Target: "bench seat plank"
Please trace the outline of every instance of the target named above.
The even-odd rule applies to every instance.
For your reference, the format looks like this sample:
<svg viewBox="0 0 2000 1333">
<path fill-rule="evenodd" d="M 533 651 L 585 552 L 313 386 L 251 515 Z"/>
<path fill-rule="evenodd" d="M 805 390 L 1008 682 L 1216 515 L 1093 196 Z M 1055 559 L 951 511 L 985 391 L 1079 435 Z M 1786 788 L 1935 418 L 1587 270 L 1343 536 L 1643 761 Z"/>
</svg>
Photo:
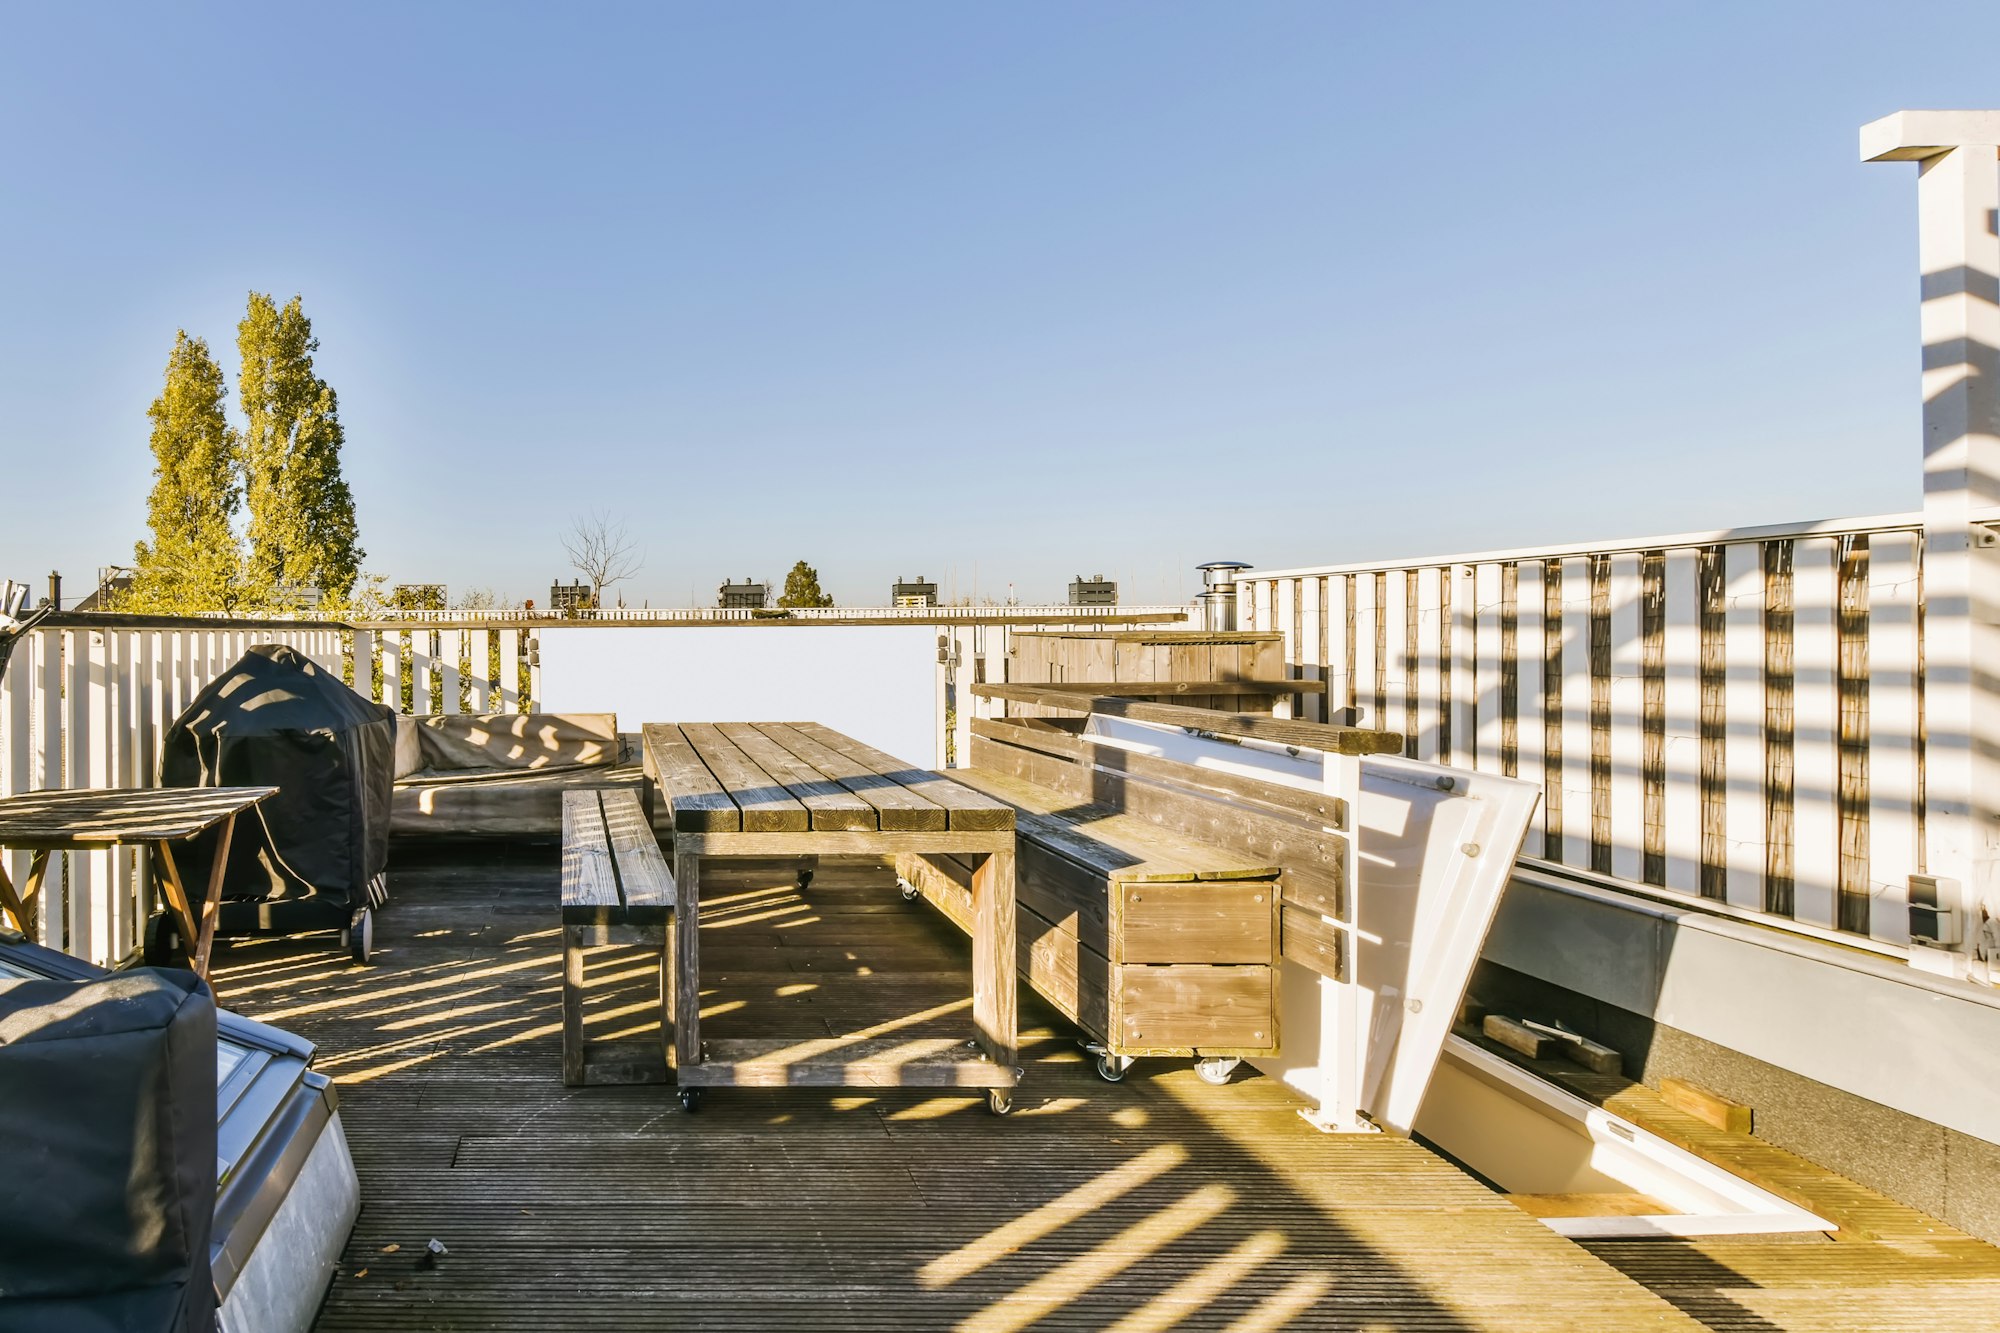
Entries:
<svg viewBox="0 0 2000 1333">
<path fill-rule="evenodd" d="M 562 921 L 569 926 L 655 925 L 665 921 L 674 909 L 676 896 L 673 878 L 634 791 L 627 789 L 586 789 L 564 792 L 561 893 Z"/>
<path fill-rule="evenodd" d="M 665 921 L 675 907 L 676 895 L 673 877 L 635 791 L 628 789 L 605 790 L 600 797 L 626 920 L 633 924 L 648 924 Z"/>
<path fill-rule="evenodd" d="M 954 770 L 961 781 L 1016 807 L 1019 833 L 1101 874 L 1110 882 L 1157 882 L 1277 878 L 1281 868 L 1231 851 L 1197 844 L 1160 830 L 1142 820 L 1095 805 L 1080 805 L 1067 794 L 985 770 Z"/>
<path fill-rule="evenodd" d="M 567 791 L 563 795 L 561 892 L 562 920 L 567 924 L 608 924 L 612 918 L 622 916 L 616 873 L 597 789 Z"/>
</svg>

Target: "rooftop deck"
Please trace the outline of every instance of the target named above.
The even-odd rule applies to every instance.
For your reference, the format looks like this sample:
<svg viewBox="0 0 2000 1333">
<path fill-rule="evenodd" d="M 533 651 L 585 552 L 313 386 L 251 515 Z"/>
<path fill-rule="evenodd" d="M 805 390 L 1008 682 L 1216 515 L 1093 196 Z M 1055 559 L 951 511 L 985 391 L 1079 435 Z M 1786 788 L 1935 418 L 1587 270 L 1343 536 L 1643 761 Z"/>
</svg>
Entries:
<svg viewBox="0 0 2000 1333">
<path fill-rule="evenodd" d="M 1987 1328 L 2000 1304 L 2000 1253 L 1884 1200 L 1868 1236 L 1572 1245 L 1418 1144 L 1386 1137 L 1323 1137 L 1300 1120 L 1286 1089 L 1245 1069 L 1228 1088 L 1204 1086 L 1183 1062 L 1144 1062 L 1119 1086 L 1098 1081 L 1061 1022 L 1024 994 L 1022 1090 L 1012 1118 L 991 1118 L 978 1095 L 720 1089 L 692 1116 L 662 1087 L 565 1088 L 560 1080 L 555 856 L 551 848 L 398 848 L 374 965 L 356 969 L 319 939 L 233 942 L 219 948 L 216 978 L 224 1003 L 317 1041 L 320 1069 L 338 1080 L 365 1208 L 319 1322 L 320 1329 L 970 1328 L 1592 1330 L 1714 1327 L 1748 1330 Z M 821 1022 L 829 1034 L 945 1035 L 966 1029 L 965 940 L 926 909 L 903 904 L 881 868 L 829 864 L 802 895 L 785 867 L 746 866 L 704 878 L 704 1019 L 709 1036 L 779 1035 Z M 591 1036 L 645 1037 L 655 972 L 641 950 L 593 954 Z M 417 1264 L 433 1236 L 451 1251 L 435 1270 Z"/>
</svg>

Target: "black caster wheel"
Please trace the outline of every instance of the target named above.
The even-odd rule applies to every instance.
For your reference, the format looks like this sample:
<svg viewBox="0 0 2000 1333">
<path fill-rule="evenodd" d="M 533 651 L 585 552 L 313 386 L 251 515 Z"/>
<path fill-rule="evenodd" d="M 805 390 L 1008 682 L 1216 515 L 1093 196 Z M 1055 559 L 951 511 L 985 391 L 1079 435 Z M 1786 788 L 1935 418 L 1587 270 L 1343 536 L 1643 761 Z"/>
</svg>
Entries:
<svg viewBox="0 0 2000 1333">
<path fill-rule="evenodd" d="M 797 888 L 802 891 L 808 889 L 813 881 L 814 873 L 811 869 L 800 869 L 797 875 Z"/>
<path fill-rule="evenodd" d="M 996 1116 L 1007 1116 L 1013 1111 L 1014 1102 L 1012 1090 L 989 1089 L 987 1093 L 988 1106 L 990 1113 Z"/>
<path fill-rule="evenodd" d="M 348 951 L 353 961 L 363 964 L 368 963 L 372 954 L 372 908 L 362 908 L 355 913 L 348 927 L 341 932 L 342 947 Z"/>
<path fill-rule="evenodd" d="M 1101 1053 L 1096 1060 L 1096 1071 L 1099 1077 L 1105 1081 L 1115 1083 L 1122 1081 L 1129 1066 L 1129 1059 Z"/>
<path fill-rule="evenodd" d="M 145 926 L 142 944 L 142 956 L 146 965 L 154 967 L 185 966 L 185 951 L 172 918 L 164 912 L 149 916 Z"/>
<path fill-rule="evenodd" d="M 684 1111 L 691 1114 L 699 1112 L 703 1098 L 703 1090 L 699 1088 L 682 1088 L 677 1095 Z"/>
<path fill-rule="evenodd" d="M 903 900 L 908 903 L 915 903 L 921 896 L 921 891 L 914 885 L 907 882 L 902 882 L 899 887 Z"/>
</svg>

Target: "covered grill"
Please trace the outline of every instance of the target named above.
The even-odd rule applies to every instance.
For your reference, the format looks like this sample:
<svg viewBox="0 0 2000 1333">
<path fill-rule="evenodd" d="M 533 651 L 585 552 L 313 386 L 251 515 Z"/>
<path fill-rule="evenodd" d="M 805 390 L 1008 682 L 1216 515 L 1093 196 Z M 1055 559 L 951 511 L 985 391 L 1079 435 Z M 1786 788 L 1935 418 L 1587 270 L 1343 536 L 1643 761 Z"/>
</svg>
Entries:
<svg viewBox="0 0 2000 1333">
<path fill-rule="evenodd" d="M 372 937 L 372 909 L 384 900 L 395 738 L 394 710 L 365 699 L 288 645 L 258 645 L 199 694 L 169 730 L 163 749 L 161 780 L 164 786 L 264 785 L 280 788 L 258 811 L 259 819 L 241 821 L 230 846 L 217 925 L 218 935 L 339 929 L 357 959 L 365 961 Z M 205 883 L 219 840 L 211 834 L 192 845 L 181 868 L 188 883 Z M 171 925 L 158 916 L 148 926 L 148 959 L 171 953 Z"/>
</svg>

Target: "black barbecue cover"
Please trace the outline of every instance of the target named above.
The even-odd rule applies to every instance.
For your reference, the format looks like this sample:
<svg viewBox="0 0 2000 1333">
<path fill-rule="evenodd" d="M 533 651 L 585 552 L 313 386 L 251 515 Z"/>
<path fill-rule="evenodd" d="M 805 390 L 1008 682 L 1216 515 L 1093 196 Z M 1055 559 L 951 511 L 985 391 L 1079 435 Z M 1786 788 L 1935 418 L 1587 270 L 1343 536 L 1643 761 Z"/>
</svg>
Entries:
<svg viewBox="0 0 2000 1333">
<path fill-rule="evenodd" d="M 192 972 L 137 969 L 89 981 L 43 980 L 0 981 L 0 1144 L 7 1145 L 0 1175 L 0 1329 L 7 1333 L 123 1333 L 128 1330 L 211 1331 L 215 1322 L 210 1247 L 217 1188 L 217 1025 L 212 996 Z"/>
<path fill-rule="evenodd" d="M 283 899 L 319 895 L 343 898 L 355 909 L 367 904 L 367 883 L 386 868 L 393 778 L 395 719 L 393 710 L 367 700 L 288 645 L 258 645 L 198 695 L 169 730 L 163 748 L 161 779 L 163 786 L 276 786 L 279 792 L 237 820 L 223 892 L 226 899 Z M 194 893 L 205 883 L 217 838 L 213 833 L 191 845 L 182 865 L 183 879 Z"/>
</svg>

